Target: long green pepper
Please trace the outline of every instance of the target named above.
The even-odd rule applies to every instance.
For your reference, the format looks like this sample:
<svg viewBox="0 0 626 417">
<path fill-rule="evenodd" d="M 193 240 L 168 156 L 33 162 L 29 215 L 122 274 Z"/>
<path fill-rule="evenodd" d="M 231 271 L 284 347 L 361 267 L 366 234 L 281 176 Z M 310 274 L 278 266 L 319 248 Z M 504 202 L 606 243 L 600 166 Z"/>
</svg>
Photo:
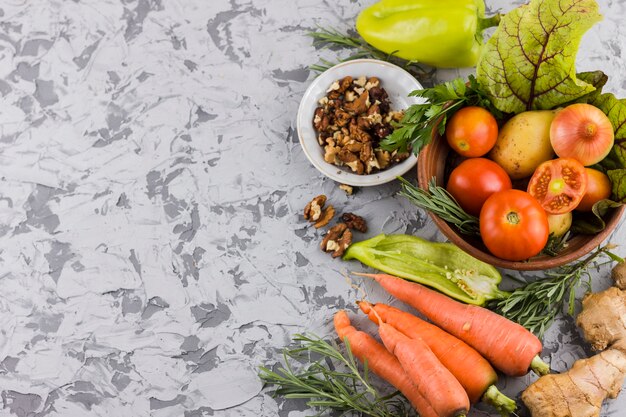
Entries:
<svg viewBox="0 0 626 417">
<path fill-rule="evenodd" d="M 410 61 L 414 61 L 441 68 L 468 67 L 475 66 L 483 46 L 483 30 L 489 27 L 499 25 L 500 15 L 484 19 L 485 7 L 484 0 L 383 0 L 367 8 L 360 13 L 356 22 L 357 31 L 365 41 L 379 50 Z"/>
<path fill-rule="evenodd" d="M 501 276 L 496 268 L 473 257 L 451 243 L 434 243 L 411 235 L 382 235 L 350 245 L 343 256 L 344 260 L 357 259 L 366 265 L 389 274 L 431 287 L 455 299 L 469 304 L 482 305 L 491 300 L 505 298 L 510 294 L 499 289 L 498 285 L 501 281 Z"/>
</svg>

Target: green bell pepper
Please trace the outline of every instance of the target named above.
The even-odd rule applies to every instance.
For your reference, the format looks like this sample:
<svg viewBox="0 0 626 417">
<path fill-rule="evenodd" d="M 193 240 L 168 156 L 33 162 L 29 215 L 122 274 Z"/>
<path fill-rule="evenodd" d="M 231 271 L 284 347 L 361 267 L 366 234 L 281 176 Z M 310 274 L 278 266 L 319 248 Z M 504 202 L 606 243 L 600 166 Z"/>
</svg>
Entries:
<svg viewBox="0 0 626 417">
<path fill-rule="evenodd" d="M 485 28 L 498 25 L 501 15 L 496 15 L 490 18 L 484 18 L 485 7 L 484 0 L 383 0 L 367 8 L 360 13 L 356 22 L 356 29 L 364 40 L 379 50 L 410 61 L 415 61 L 437 67 L 446 68 L 475 66 L 483 45 L 482 32 Z"/>
<path fill-rule="evenodd" d="M 343 256 L 344 260 L 357 259 L 366 265 L 389 274 L 431 287 L 455 299 L 469 304 L 482 305 L 488 300 L 505 298 L 510 294 L 499 289 L 498 285 L 501 281 L 501 276 L 496 268 L 473 257 L 451 243 L 433 243 L 415 236 L 403 235 L 382 235 L 350 245 Z"/>
</svg>

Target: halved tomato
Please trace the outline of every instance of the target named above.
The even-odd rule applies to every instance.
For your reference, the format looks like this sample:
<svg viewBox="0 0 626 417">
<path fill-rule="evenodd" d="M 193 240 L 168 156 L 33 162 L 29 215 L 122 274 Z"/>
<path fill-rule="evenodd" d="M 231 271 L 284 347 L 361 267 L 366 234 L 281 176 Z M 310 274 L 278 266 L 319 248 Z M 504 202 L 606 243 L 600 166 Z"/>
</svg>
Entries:
<svg viewBox="0 0 626 417">
<path fill-rule="evenodd" d="M 584 165 L 572 158 L 559 158 L 542 163 L 535 171 L 528 186 L 528 192 L 539 201 L 546 212 L 550 214 L 561 214 L 569 212 L 575 209 L 582 199 L 586 191 L 587 183 L 587 176 Z"/>
</svg>

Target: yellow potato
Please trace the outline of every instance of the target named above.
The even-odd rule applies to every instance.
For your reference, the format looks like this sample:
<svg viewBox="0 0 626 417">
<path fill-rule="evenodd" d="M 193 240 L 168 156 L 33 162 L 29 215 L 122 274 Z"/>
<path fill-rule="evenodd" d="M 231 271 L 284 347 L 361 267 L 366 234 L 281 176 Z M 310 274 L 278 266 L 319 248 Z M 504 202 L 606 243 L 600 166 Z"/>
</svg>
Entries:
<svg viewBox="0 0 626 417">
<path fill-rule="evenodd" d="M 548 214 L 549 233 L 554 235 L 556 237 L 560 237 L 564 235 L 570 228 L 572 224 L 572 212 L 561 214 Z"/>
<path fill-rule="evenodd" d="M 555 115 L 555 111 L 528 111 L 517 115 L 510 119 L 500 130 L 495 146 L 489 153 L 489 157 L 501 166 L 513 180 L 530 176 L 540 164 L 553 158 L 554 154 L 550 140 L 550 125 Z"/>
</svg>

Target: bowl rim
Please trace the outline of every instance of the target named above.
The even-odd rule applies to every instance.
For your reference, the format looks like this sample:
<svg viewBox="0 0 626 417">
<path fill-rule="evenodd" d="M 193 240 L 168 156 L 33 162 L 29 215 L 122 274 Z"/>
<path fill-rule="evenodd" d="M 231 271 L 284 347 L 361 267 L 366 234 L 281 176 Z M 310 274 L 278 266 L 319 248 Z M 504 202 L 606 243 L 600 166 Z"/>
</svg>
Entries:
<svg viewBox="0 0 626 417">
<path fill-rule="evenodd" d="M 610 236 L 620 223 L 621 218 L 626 210 L 626 205 L 613 209 L 611 216 L 607 221 L 605 229 L 589 238 L 583 245 L 574 251 L 553 257 L 542 257 L 537 259 L 531 258 L 525 261 L 509 261 L 497 257 L 476 247 L 466 240 L 448 223 L 432 212 L 427 212 L 438 228 L 450 241 L 469 254 L 482 261 L 497 267 L 513 270 L 524 271 L 534 271 L 550 269 L 562 266 L 574 261 L 590 253 L 594 248 L 598 247 Z M 420 188 L 427 189 L 431 177 L 426 169 L 428 155 L 435 141 L 441 141 L 441 135 L 435 132 L 429 144 L 422 149 L 419 155 L 417 169 L 418 184 Z"/>
<path fill-rule="evenodd" d="M 402 68 L 386 61 L 362 58 L 343 62 L 328 69 L 315 78 L 307 88 L 299 104 L 296 122 L 296 128 L 300 144 L 308 160 L 316 169 L 327 177 L 339 183 L 344 184 L 363 187 L 381 185 L 392 181 L 408 172 L 416 165 L 418 158 L 412 152 L 406 160 L 390 168 L 372 174 L 360 175 L 345 171 L 342 167 L 336 166 L 314 157 L 312 153 L 317 151 L 320 146 L 315 135 L 313 139 L 317 148 L 313 151 L 311 139 L 306 139 L 303 124 L 311 122 L 313 114 L 305 115 L 305 108 L 312 101 L 317 102 L 320 97 L 314 97 L 314 91 L 324 79 L 330 77 L 334 79 L 331 75 L 346 67 L 354 67 L 376 65 L 389 75 L 379 76 L 385 83 L 384 78 L 393 78 L 404 77 L 407 82 L 413 84 L 412 90 L 406 91 L 406 97 L 410 102 L 419 103 L 421 99 L 407 96 L 411 91 L 424 88 L 420 82 L 408 72 Z"/>
</svg>

